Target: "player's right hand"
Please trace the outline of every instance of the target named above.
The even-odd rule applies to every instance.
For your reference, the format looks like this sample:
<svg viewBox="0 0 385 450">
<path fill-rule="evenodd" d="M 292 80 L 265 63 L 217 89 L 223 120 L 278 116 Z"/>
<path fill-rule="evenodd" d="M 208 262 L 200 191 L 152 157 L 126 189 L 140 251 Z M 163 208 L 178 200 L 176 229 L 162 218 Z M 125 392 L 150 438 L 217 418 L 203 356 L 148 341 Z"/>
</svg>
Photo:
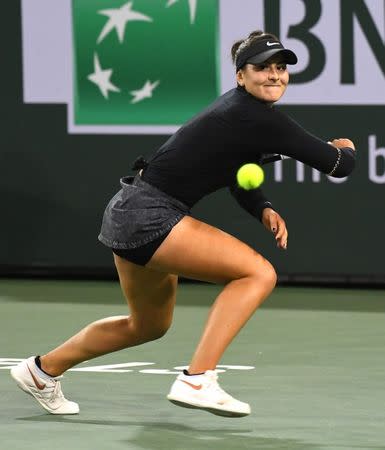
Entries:
<svg viewBox="0 0 385 450">
<path fill-rule="evenodd" d="M 342 148 L 347 147 L 352 148 L 350 149 L 355 150 L 355 146 L 353 142 L 349 139 L 345 138 L 338 138 L 340 139 L 335 139 L 331 141 L 327 142 L 330 144 L 338 148 Z"/>
</svg>

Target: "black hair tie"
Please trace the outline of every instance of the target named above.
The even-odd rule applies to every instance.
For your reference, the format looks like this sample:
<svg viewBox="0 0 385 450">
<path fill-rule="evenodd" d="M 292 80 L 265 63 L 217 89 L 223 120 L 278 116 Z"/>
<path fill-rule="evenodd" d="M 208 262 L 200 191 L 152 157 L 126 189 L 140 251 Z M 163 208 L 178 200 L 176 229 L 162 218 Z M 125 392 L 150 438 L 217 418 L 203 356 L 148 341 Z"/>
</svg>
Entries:
<svg viewBox="0 0 385 450">
<path fill-rule="evenodd" d="M 139 156 L 134 162 L 131 168 L 131 169 L 136 171 L 137 170 L 145 169 L 149 164 L 147 160 L 142 156 Z"/>
</svg>

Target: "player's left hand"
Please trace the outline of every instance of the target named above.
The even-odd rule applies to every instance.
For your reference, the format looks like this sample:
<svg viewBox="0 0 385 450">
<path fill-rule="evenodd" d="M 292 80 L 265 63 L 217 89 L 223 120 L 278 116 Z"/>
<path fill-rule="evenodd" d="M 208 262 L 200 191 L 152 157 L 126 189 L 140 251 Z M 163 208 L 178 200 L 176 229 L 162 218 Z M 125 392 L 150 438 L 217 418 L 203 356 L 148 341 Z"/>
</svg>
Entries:
<svg viewBox="0 0 385 450">
<path fill-rule="evenodd" d="M 287 248 L 288 237 L 288 233 L 285 222 L 279 214 L 271 208 L 264 208 L 262 215 L 262 222 L 266 229 L 270 231 L 275 235 L 275 239 L 277 244 L 277 247 L 286 250 Z"/>
</svg>

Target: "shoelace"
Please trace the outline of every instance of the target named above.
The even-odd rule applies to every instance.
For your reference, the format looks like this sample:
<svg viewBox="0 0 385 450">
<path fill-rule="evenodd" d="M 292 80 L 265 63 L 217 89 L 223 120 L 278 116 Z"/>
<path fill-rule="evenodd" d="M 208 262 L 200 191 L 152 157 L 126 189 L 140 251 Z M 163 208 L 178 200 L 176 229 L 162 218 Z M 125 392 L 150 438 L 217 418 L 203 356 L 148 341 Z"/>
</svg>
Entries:
<svg viewBox="0 0 385 450">
<path fill-rule="evenodd" d="M 223 390 L 219 385 L 217 381 L 218 380 L 218 376 L 216 372 L 214 371 L 210 371 L 212 372 L 206 373 L 209 383 L 208 381 L 208 387 L 209 387 L 215 392 L 221 395 L 226 399 L 232 399 L 232 397 Z"/>
<path fill-rule="evenodd" d="M 63 378 L 61 377 L 56 377 L 55 380 L 55 386 L 52 394 L 51 401 L 54 401 L 56 397 L 57 398 L 64 399 L 64 396 L 61 389 L 61 384 L 59 380 L 58 382 L 58 378 Z"/>
<path fill-rule="evenodd" d="M 56 401 L 54 400 L 60 399 L 64 399 L 64 396 L 61 390 L 61 384 L 58 380 L 62 378 L 62 376 L 57 376 L 59 377 L 52 378 L 46 383 L 46 387 L 42 393 L 42 396 L 46 398 L 48 402 L 52 403 Z"/>
</svg>

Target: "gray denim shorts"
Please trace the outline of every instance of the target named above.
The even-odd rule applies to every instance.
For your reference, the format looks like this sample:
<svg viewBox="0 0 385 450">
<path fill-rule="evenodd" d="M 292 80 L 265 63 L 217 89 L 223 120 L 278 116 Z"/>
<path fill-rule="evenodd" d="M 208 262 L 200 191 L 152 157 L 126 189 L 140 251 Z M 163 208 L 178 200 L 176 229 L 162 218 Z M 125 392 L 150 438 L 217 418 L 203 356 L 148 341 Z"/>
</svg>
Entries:
<svg viewBox="0 0 385 450">
<path fill-rule="evenodd" d="M 189 207 L 182 202 L 172 197 L 146 182 L 138 175 L 124 177 L 120 180 L 121 188 L 110 201 L 105 210 L 100 233 L 98 238 L 103 244 L 112 249 L 137 249 L 156 240 L 165 235 L 185 216 L 191 214 Z"/>
</svg>

